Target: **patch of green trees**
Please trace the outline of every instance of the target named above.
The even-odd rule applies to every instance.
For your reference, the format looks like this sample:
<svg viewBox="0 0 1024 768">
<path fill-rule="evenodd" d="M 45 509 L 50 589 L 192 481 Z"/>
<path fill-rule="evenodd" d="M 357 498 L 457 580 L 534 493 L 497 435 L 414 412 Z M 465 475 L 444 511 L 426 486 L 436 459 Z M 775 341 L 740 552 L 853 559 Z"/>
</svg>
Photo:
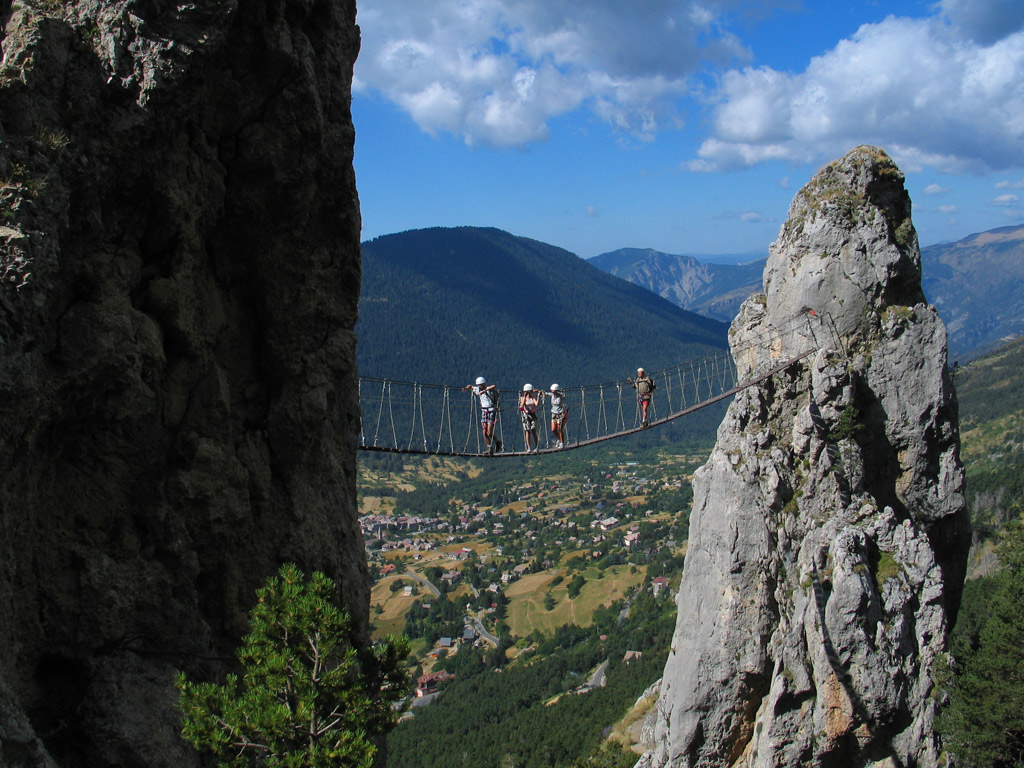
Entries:
<svg viewBox="0 0 1024 768">
<path fill-rule="evenodd" d="M 526 638 L 536 650 L 502 666 L 503 653 L 465 647 L 443 664 L 458 676 L 440 697 L 394 730 L 388 738 L 388 768 L 461 768 L 467 764 L 487 768 L 515 765 L 524 768 L 585 765 L 600 768 L 618 768 L 625 765 L 622 752 L 601 748 L 603 730 L 622 716 L 646 688 L 661 675 L 675 623 L 675 606 L 666 595 L 655 598 L 646 590 L 635 598 L 628 618 L 619 623 L 622 600 L 597 610 L 593 627 L 562 626 L 551 637 L 536 634 Z M 586 683 L 593 668 L 608 659 L 607 685 L 576 696 L 570 691 Z M 622 660 L 626 650 L 643 650 L 643 657 L 624 664 Z"/>
<path fill-rule="evenodd" d="M 1002 568 L 995 576 L 968 582 L 963 596 L 964 608 L 953 636 L 952 650 L 953 666 L 951 676 L 943 682 L 950 698 L 938 721 L 944 747 L 958 757 L 961 764 L 978 768 L 1006 768 L 1024 765 L 1024 528 L 1019 521 L 1004 529 L 998 549 Z"/>
</svg>

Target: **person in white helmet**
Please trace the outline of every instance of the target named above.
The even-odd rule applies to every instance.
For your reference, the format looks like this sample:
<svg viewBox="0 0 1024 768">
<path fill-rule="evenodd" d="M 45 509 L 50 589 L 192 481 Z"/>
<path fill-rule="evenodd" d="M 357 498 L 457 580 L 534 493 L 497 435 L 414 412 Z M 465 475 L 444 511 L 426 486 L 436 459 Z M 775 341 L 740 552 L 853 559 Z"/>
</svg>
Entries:
<svg viewBox="0 0 1024 768">
<path fill-rule="evenodd" d="M 555 441 L 555 448 L 563 448 L 566 442 L 565 431 L 568 415 L 568 409 L 565 399 L 565 395 L 557 383 L 551 385 L 550 392 L 544 394 L 551 399 L 551 431 Z"/>
<path fill-rule="evenodd" d="M 527 452 L 534 452 L 538 451 L 537 413 L 541 399 L 541 393 L 533 388 L 532 384 L 527 383 L 523 387 L 519 400 L 519 407 L 524 434 L 524 440 Z"/>
<path fill-rule="evenodd" d="M 503 447 L 501 441 L 493 438 L 493 434 L 497 416 L 499 392 L 495 384 L 488 385 L 484 377 L 480 376 L 475 380 L 475 384 L 463 386 L 462 391 L 472 390 L 473 395 L 478 397 L 481 411 L 481 428 L 488 455 L 493 455 L 495 447 L 499 453 Z"/>
<path fill-rule="evenodd" d="M 637 391 L 637 399 L 641 412 L 642 418 L 641 427 L 645 428 L 649 426 L 648 412 L 652 398 L 652 394 L 656 386 L 654 380 L 646 374 L 645 369 L 641 367 L 637 369 L 637 379 L 627 378 L 627 382 Z"/>
</svg>

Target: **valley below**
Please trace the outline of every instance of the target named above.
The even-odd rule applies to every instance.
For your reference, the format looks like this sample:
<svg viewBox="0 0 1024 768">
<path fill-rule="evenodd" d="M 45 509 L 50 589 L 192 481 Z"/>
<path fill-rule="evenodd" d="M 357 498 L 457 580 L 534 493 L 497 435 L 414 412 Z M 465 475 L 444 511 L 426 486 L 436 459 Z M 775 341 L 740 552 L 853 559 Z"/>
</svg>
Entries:
<svg viewBox="0 0 1024 768">
<path fill-rule="evenodd" d="M 559 665 L 548 681 L 487 725 L 477 724 L 473 747 L 503 757 L 504 719 L 551 707 L 608 685 L 607 671 L 622 676 L 625 656 L 632 657 L 628 673 L 634 684 L 600 694 L 613 700 L 609 709 L 600 706 L 582 741 L 573 730 L 562 764 L 631 766 L 643 749 L 640 724 L 654 702 L 648 688 L 659 679 L 666 646 L 644 641 L 675 622 L 674 594 L 686 553 L 693 472 L 707 460 L 708 442 L 655 447 L 618 443 L 564 454 L 496 461 L 360 453 L 358 509 L 372 575 L 371 622 L 375 638 L 403 632 L 412 640 L 413 684 L 403 722 L 393 736 L 389 765 L 430 765 L 409 755 L 411 743 L 428 750 L 433 738 L 425 731 L 477 722 L 445 697 L 475 697 L 485 675 L 487 696 L 510 697 L 511 670 Z M 955 371 L 961 404 L 962 444 L 974 530 L 961 634 L 976 632 L 986 582 L 999 567 L 994 547 L 1004 526 L 1020 514 L 1022 449 L 1024 343 L 1014 342 Z M 606 647 L 609 633 L 629 622 L 635 646 Z M 562 657 L 575 647 L 580 655 L 574 669 L 564 670 Z M 523 765 L 552 765 L 534 754 Z M 437 765 L 446 764 L 438 746 Z"/>
</svg>

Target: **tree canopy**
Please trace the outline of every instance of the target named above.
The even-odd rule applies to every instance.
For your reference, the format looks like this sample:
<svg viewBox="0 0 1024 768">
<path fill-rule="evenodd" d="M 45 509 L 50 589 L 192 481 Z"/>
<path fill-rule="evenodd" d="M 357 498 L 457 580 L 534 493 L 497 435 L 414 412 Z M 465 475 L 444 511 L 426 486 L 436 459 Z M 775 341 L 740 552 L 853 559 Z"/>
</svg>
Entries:
<svg viewBox="0 0 1024 768">
<path fill-rule="evenodd" d="M 988 590 L 987 609 L 962 617 L 954 641 L 955 673 L 947 684 L 950 694 L 949 701 L 938 722 L 945 748 L 957 755 L 964 764 L 981 768 L 999 768 L 1024 765 L 1024 527 L 1017 521 L 1004 530 L 998 550 L 1002 566 Z"/>
<path fill-rule="evenodd" d="M 250 630 L 237 654 L 245 671 L 241 679 L 229 673 L 224 684 L 190 682 L 184 673 L 178 674 L 179 706 L 184 715 L 183 737 L 200 750 L 214 753 L 222 766 L 281 768 L 321 768 L 345 766 L 372 767 L 378 738 L 393 726 L 398 715 L 392 705 L 404 695 L 408 677 L 400 666 L 408 651 L 406 640 L 392 638 L 371 648 L 362 648 L 352 641 L 350 615 L 334 604 L 336 586 L 325 574 L 316 571 L 307 580 L 297 566 L 288 564 L 257 593 L 257 603 L 250 613 Z"/>
</svg>

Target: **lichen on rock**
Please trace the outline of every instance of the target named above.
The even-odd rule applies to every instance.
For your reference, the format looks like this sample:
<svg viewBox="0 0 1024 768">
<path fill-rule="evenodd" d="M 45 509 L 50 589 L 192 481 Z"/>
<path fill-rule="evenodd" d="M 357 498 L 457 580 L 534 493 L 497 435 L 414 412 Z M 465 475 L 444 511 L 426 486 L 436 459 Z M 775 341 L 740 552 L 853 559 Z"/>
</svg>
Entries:
<svg viewBox="0 0 1024 768">
<path fill-rule="evenodd" d="M 730 342 L 742 379 L 808 353 L 783 373 L 740 392 L 729 407 L 708 462 L 695 475 L 688 551 L 678 597 L 678 624 L 649 730 L 652 743 L 639 764 L 650 767 L 840 765 L 937 765 L 933 672 L 959 604 L 969 542 L 955 399 L 947 369 L 945 330 L 934 309 L 925 304 L 920 285 L 920 257 L 902 174 L 880 148 L 858 147 L 817 174 L 797 195 L 764 270 L 765 294 L 747 300 L 730 329 Z"/>
</svg>

